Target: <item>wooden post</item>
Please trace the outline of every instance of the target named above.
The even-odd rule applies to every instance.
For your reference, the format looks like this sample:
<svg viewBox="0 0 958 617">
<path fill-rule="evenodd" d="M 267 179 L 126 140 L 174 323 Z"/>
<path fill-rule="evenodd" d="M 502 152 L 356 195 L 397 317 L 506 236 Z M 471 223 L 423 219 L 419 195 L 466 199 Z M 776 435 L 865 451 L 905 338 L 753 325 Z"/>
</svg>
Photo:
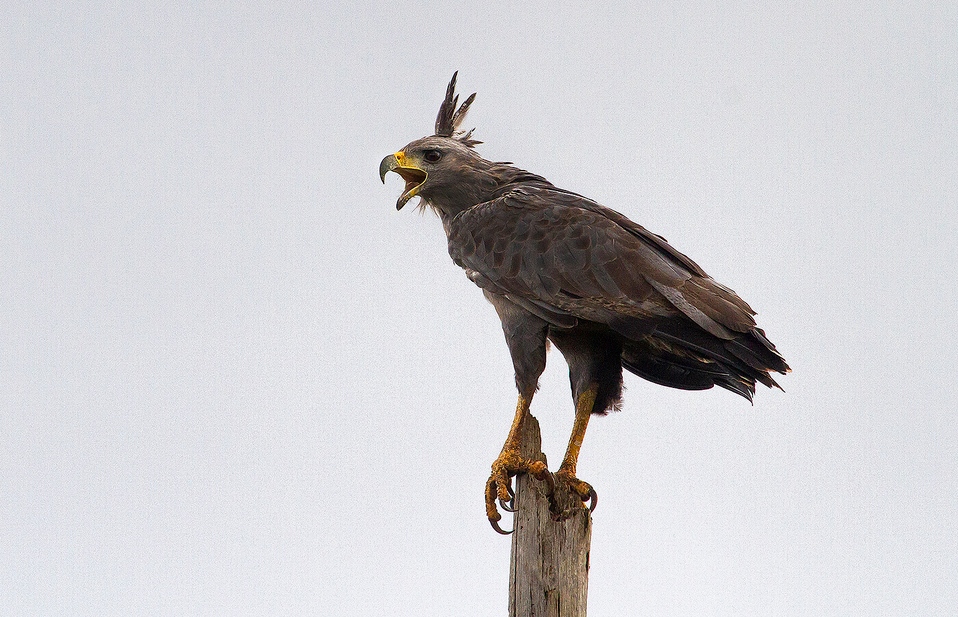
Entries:
<svg viewBox="0 0 958 617">
<path fill-rule="evenodd" d="M 552 499 L 545 495 L 546 484 L 523 473 L 516 477 L 516 506 L 510 568 L 509 617 L 586 617 L 586 609 L 591 531 L 591 518 L 589 510 L 561 483 L 557 483 Z M 541 436 L 538 421 L 530 413 L 523 422 L 522 455 L 531 459 L 546 461 L 545 456 L 541 451 Z"/>
</svg>

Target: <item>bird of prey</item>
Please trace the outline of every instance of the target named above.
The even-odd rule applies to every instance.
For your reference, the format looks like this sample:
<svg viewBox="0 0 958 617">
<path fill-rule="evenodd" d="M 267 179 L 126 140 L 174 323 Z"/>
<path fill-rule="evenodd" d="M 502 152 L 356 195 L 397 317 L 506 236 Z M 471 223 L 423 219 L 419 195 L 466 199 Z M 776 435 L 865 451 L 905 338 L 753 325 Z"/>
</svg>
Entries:
<svg viewBox="0 0 958 617">
<path fill-rule="evenodd" d="M 438 113 L 434 135 L 415 140 L 381 160 L 380 177 L 394 171 L 406 181 L 396 206 L 399 210 L 415 195 L 438 214 L 446 234 L 450 257 L 482 291 L 498 313 L 514 366 L 518 400 L 514 420 L 485 487 L 486 514 L 494 529 L 502 534 L 496 500 L 507 510 L 513 509 L 511 476 L 527 472 L 544 481 L 555 481 L 543 462 L 523 459 L 519 450 L 522 426 L 546 362 L 547 340 L 554 344 L 568 362 L 576 418 L 565 456 L 554 476 L 594 509 L 598 498 L 592 486 L 576 477 L 577 459 L 590 417 L 621 407 L 623 368 L 656 384 L 687 390 L 705 390 L 717 385 L 751 400 L 757 383 L 778 387 L 769 372 L 787 373 L 788 365 L 753 319 L 754 311 L 735 292 L 712 279 L 701 267 L 660 237 L 617 212 L 576 193 L 556 187 L 541 176 L 516 168 L 510 163 L 487 161 L 476 152 L 473 131 L 463 132 L 459 128 L 475 96 L 474 92 L 459 107 L 454 73 Z"/>
</svg>

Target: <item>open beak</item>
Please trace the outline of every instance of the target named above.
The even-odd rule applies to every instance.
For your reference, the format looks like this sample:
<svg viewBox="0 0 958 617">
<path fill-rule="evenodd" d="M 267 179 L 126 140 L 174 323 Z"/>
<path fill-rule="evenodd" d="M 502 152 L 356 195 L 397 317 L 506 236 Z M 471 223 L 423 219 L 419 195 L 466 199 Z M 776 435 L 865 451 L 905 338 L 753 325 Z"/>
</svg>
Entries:
<svg viewBox="0 0 958 617">
<path fill-rule="evenodd" d="M 403 151 L 386 156 L 381 162 L 379 171 L 382 182 L 385 183 L 385 174 L 391 170 L 401 176 L 406 182 L 405 189 L 399 198 L 396 205 L 397 210 L 401 210 L 404 205 L 413 197 L 418 195 L 428 176 L 427 172 L 418 167 L 407 157 Z"/>
</svg>

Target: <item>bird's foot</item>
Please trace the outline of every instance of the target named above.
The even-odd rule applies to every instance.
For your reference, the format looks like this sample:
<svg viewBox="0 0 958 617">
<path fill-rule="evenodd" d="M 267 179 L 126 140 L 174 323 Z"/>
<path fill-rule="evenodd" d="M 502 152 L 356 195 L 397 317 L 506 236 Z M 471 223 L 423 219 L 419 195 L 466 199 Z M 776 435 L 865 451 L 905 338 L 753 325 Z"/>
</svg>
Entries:
<svg viewBox="0 0 958 617">
<path fill-rule="evenodd" d="M 498 510 L 496 504 L 497 499 L 502 509 L 511 512 L 515 512 L 515 494 L 512 487 L 511 478 L 520 473 L 527 473 L 538 479 L 547 483 L 547 491 L 550 495 L 554 488 L 554 481 L 551 473 L 544 462 L 522 458 L 516 450 L 504 450 L 492 465 L 492 472 L 486 484 L 485 491 L 485 497 L 487 516 L 494 530 L 503 535 L 508 535 L 515 530 L 505 531 L 498 525 L 502 517 Z"/>
<path fill-rule="evenodd" d="M 597 493 L 591 485 L 579 479 L 575 476 L 573 471 L 561 467 L 555 474 L 556 478 L 568 486 L 573 493 L 578 496 L 584 505 L 588 502 L 590 511 L 594 511 L 597 505 Z"/>
</svg>

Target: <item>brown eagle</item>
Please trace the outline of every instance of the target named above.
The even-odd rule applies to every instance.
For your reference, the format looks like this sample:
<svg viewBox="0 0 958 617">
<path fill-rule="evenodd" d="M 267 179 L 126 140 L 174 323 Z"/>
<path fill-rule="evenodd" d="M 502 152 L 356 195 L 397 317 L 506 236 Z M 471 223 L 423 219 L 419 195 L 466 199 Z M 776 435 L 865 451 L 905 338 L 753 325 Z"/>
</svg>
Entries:
<svg viewBox="0 0 958 617">
<path fill-rule="evenodd" d="M 617 212 L 508 163 L 487 161 L 476 153 L 471 133 L 458 130 L 475 96 L 474 92 L 459 107 L 454 73 L 436 119 L 435 134 L 414 141 L 382 160 L 379 176 L 396 171 L 407 183 L 396 205 L 399 210 L 415 195 L 438 213 L 447 236 L 449 254 L 496 308 L 512 358 L 519 395 L 514 421 L 485 488 L 486 513 L 495 530 L 502 533 L 496 499 L 510 511 L 513 493 L 510 477 L 525 471 L 551 483 L 552 477 L 544 463 L 521 458 L 519 448 L 522 426 L 546 363 L 547 341 L 553 342 L 568 363 L 575 407 L 575 420 L 565 457 L 554 475 L 594 509 L 598 497 L 590 485 L 576 477 L 577 459 L 590 416 L 621 407 L 623 368 L 656 384 L 687 390 L 705 390 L 717 385 L 751 400 L 757 383 L 778 387 L 769 372 L 788 373 L 788 365 L 753 319 L 754 311 L 736 293 L 712 279 L 703 269 L 659 237 Z"/>
</svg>

